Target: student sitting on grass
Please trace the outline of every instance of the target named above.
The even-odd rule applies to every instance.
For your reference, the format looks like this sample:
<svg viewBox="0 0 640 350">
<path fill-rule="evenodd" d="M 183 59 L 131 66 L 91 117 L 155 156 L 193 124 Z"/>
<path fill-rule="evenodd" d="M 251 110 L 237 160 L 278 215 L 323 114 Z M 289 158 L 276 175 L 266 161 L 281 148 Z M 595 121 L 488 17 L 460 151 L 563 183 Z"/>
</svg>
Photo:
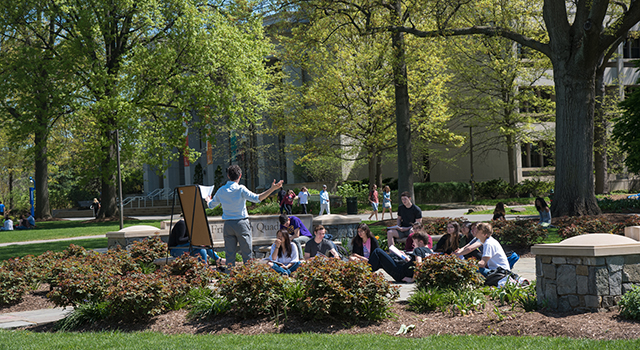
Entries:
<svg viewBox="0 0 640 350">
<path fill-rule="evenodd" d="M 290 240 L 289 232 L 285 229 L 281 229 L 277 231 L 277 237 L 271 247 L 268 264 L 273 269 L 282 275 L 291 275 L 300 265 L 300 263 L 297 246 Z"/>
<path fill-rule="evenodd" d="M 13 224 L 13 222 L 7 214 L 4 221 L 3 227 L 0 228 L 1 231 L 10 231 L 14 229 Z"/>
<path fill-rule="evenodd" d="M 390 250 L 396 257 L 395 259 L 380 248 L 375 249 L 372 253 L 369 259 L 369 263 L 374 272 L 381 268 L 386 272 L 397 282 L 405 282 L 410 283 L 414 281 L 414 267 L 416 263 L 422 262 L 422 259 L 433 253 L 426 245 L 428 241 L 427 234 L 420 232 L 416 232 L 413 236 L 416 247 L 411 254 L 407 255 L 403 253 L 394 246 L 390 246 Z"/>
</svg>

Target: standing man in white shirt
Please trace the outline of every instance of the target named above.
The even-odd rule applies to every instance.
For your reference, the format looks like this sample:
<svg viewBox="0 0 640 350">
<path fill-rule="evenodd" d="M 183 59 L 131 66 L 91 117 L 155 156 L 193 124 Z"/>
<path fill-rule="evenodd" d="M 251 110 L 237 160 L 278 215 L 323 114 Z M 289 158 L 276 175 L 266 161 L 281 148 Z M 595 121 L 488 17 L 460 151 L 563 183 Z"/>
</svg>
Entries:
<svg viewBox="0 0 640 350">
<path fill-rule="evenodd" d="M 242 175 L 242 171 L 238 165 L 231 165 L 227 170 L 227 174 L 229 181 L 223 186 L 219 188 L 213 198 L 207 197 L 208 208 L 214 208 L 220 204 L 223 210 L 222 218 L 224 221 L 223 234 L 225 246 L 226 261 L 228 265 L 234 266 L 238 242 L 244 263 L 253 257 L 252 242 L 252 230 L 246 207 L 246 200 L 254 203 L 258 203 L 265 199 L 277 189 L 282 187 L 283 179 L 276 183 L 275 178 L 270 188 L 260 194 L 256 194 L 250 191 L 243 185 L 238 184 Z"/>
<path fill-rule="evenodd" d="M 330 215 L 330 202 L 329 195 L 327 191 L 327 186 L 323 184 L 323 188 L 319 195 L 320 197 L 320 211 L 319 216 L 322 215 L 325 210 L 328 215 Z"/>
</svg>

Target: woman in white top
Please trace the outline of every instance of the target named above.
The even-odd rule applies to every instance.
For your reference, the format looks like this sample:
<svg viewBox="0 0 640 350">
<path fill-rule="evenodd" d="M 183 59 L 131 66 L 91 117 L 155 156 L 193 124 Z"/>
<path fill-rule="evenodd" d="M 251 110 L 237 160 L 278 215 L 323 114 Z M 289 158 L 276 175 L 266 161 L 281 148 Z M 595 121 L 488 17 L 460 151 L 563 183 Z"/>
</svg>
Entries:
<svg viewBox="0 0 640 350">
<path fill-rule="evenodd" d="M 298 195 L 300 206 L 301 204 L 302 210 L 303 214 L 308 214 L 307 207 L 308 203 L 309 193 L 306 187 L 303 186 L 301 190 Z"/>
<path fill-rule="evenodd" d="M 289 234 L 286 229 L 280 229 L 277 233 L 277 237 L 274 243 L 271 247 L 270 255 L 269 257 L 270 261 L 268 263 L 274 270 L 283 275 L 289 275 L 295 271 L 300 265 L 297 246 L 290 240 Z"/>
</svg>

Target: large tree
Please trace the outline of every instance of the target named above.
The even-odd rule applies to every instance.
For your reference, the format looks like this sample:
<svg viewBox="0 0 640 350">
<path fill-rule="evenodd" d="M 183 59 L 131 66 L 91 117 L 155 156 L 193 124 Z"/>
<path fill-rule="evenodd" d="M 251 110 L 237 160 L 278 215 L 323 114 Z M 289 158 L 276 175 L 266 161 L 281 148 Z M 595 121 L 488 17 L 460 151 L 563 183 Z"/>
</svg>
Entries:
<svg viewBox="0 0 640 350">
<path fill-rule="evenodd" d="M 316 13 L 312 8 L 304 12 L 305 24 L 296 24 L 280 38 L 283 47 L 281 56 L 285 67 L 290 67 L 295 79 L 284 84 L 284 95 L 300 97 L 284 99 L 282 118 L 275 118 L 276 124 L 295 139 L 294 146 L 304 155 L 296 160 L 300 163 L 315 168 L 330 157 L 344 161 L 361 161 L 368 164 L 370 184 L 381 184 L 381 161 L 383 154 L 396 148 L 395 85 L 394 67 L 397 60 L 390 35 L 385 33 L 369 36 L 360 36 L 356 30 L 350 26 L 340 27 L 335 18 Z M 409 78 L 404 81 L 412 93 L 407 97 L 412 135 L 424 143 L 447 142 L 457 138 L 445 129 L 449 116 L 444 99 L 444 86 L 449 76 L 444 70 L 442 48 L 435 39 L 430 46 L 421 40 L 405 43 L 406 56 L 404 60 Z"/>
<path fill-rule="evenodd" d="M 35 201 L 35 217 L 40 219 L 51 217 L 48 186 L 49 173 L 48 166 L 50 156 L 56 152 L 49 145 L 50 133 L 60 119 L 69 115 L 72 109 L 74 84 L 72 67 L 59 21 L 49 1 L 30 0 L 28 1 L 4 1 L 0 7 L 0 34 L 2 38 L 0 60 L 0 101 L 3 113 L 1 114 L 4 127 L 11 129 L 12 142 L 24 143 L 27 139 L 35 166 L 34 178 L 36 184 Z"/>
<path fill-rule="evenodd" d="M 522 7 L 520 3 L 501 0 L 480 2 L 464 0 L 438 1 L 417 1 L 413 0 L 377 1 L 321 1 L 338 7 L 333 13 L 340 13 L 350 23 L 366 25 L 368 33 L 384 31 L 395 33 L 407 33 L 420 37 L 475 35 L 502 36 L 546 55 L 552 61 L 556 96 L 556 175 L 554 204 L 552 210 L 554 216 L 571 215 L 585 215 L 601 213 L 594 195 L 593 157 L 595 89 L 596 71 L 608 50 L 640 20 L 640 2 L 635 1 L 583 0 L 568 1 L 562 0 L 544 0 L 542 6 L 542 18 L 535 16 L 535 3 Z M 501 20 L 512 16 L 491 16 L 487 8 L 500 9 L 492 13 L 520 13 L 521 18 L 528 18 L 548 34 L 548 40 L 538 40 L 529 36 L 510 22 Z M 377 14 L 402 4 L 408 19 L 401 25 L 393 25 L 377 20 Z M 423 21 L 428 17 L 433 21 Z"/>
<path fill-rule="evenodd" d="M 255 119 L 258 114 L 258 107 L 269 104 L 263 91 L 268 77 L 263 61 L 269 53 L 270 46 L 263 36 L 261 19 L 254 16 L 248 2 L 177 0 L 146 0 L 133 2 L 125 0 L 56 1 L 57 17 L 67 42 L 74 49 L 76 76 L 83 86 L 80 90 L 83 109 L 77 113 L 85 120 L 75 128 L 75 137 L 86 137 L 85 157 L 102 181 L 103 216 L 116 215 L 116 149 L 120 147 L 124 157 L 133 157 L 136 153 L 161 171 L 176 157 L 176 148 L 194 158 L 199 155 L 184 144 L 185 133 L 201 129 L 209 129 L 212 121 L 225 116 L 231 125 L 241 126 Z M 120 132 L 120 146 L 116 142 L 116 131 Z M 213 138 L 215 130 L 202 133 Z"/>
<path fill-rule="evenodd" d="M 552 96 L 553 86 L 535 86 L 551 66 L 547 59 L 532 52 L 519 52 L 514 42 L 500 37 L 458 37 L 449 39 L 451 49 L 448 67 L 454 74 L 451 91 L 452 109 L 456 116 L 455 121 L 458 126 L 473 127 L 474 139 L 474 155 L 481 157 L 491 151 L 507 151 L 509 180 L 512 185 L 517 183 L 516 147 L 523 143 L 545 139 L 547 134 L 534 127 L 534 123 L 553 121 L 553 102 L 544 96 Z"/>
</svg>

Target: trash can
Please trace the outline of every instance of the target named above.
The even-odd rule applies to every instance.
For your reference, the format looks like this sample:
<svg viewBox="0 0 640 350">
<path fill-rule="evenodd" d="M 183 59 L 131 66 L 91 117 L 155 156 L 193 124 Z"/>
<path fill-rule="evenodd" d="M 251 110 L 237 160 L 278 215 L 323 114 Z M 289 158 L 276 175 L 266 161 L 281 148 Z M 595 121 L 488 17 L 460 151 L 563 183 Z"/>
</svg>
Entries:
<svg viewBox="0 0 640 350">
<path fill-rule="evenodd" d="M 358 208 L 357 197 L 348 197 L 346 198 L 347 204 L 347 214 L 350 215 L 357 215 L 358 213 Z"/>
</svg>

